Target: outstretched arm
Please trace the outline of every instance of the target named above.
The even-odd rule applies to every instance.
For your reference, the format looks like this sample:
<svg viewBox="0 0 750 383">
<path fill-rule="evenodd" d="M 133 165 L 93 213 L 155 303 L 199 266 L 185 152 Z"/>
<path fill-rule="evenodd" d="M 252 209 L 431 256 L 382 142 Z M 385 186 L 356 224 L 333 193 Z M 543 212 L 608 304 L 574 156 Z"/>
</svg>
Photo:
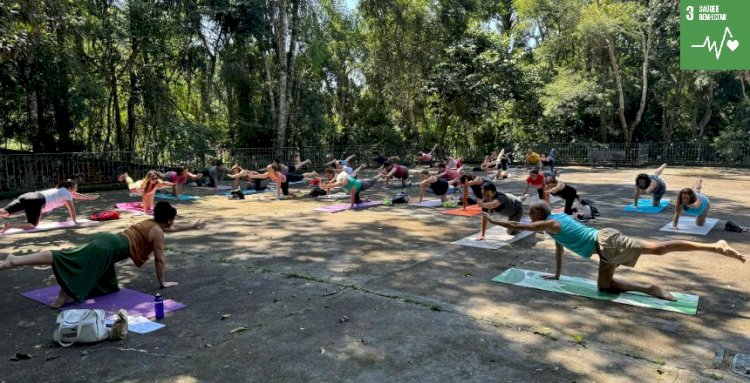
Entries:
<svg viewBox="0 0 750 383">
<path fill-rule="evenodd" d="M 438 146 L 438 144 L 435 144 L 428 154 L 433 154 L 433 153 L 436 149 Z"/>
<path fill-rule="evenodd" d="M 497 221 L 492 219 L 489 213 L 483 213 L 484 216 L 492 223 L 506 228 L 539 232 L 545 231 L 551 234 L 557 234 L 560 230 L 560 224 L 554 220 L 548 220 L 529 223 L 523 223 L 512 221 Z"/>
<path fill-rule="evenodd" d="M 164 232 L 172 233 L 176 232 L 194 230 L 199 230 L 204 228 L 207 224 L 202 219 L 198 219 L 197 221 L 192 224 L 175 224 L 168 228 L 163 229 Z"/>
<path fill-rule="evenodd" d="M 94 200 L 100 197 L 99 196 L 99 195 L 94 194 L 90 195 L 83 194 L 75 192 L 71 193 L 73 199 L 86 200 Z"/>
</svg>

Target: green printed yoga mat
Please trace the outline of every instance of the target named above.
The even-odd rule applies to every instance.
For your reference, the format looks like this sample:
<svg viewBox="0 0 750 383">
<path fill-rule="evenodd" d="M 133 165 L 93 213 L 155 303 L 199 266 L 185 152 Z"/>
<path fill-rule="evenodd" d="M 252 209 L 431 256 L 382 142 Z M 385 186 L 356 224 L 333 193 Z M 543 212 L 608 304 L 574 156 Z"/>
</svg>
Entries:
<svg viewBox="0 0 750 383">
<path fill-rule="evenodd" d="M 688 294 L 671 292 L 674 297 L 679 299 L 675 302 L 667 301 L 636 292 L 616 293 L 605 293 L 598 290 L 595 281 L 577 277 L 561 276 L 560 280 L 549 280 L 542 278 L 549 273 L 511 268 L 492 279 L 492 281 L 519 286 L 528 287 L 547 291 L 580 296 L 630 305 L 657 309 L 691 315 L 696 315 L 700 296 Z"/>
</svg>

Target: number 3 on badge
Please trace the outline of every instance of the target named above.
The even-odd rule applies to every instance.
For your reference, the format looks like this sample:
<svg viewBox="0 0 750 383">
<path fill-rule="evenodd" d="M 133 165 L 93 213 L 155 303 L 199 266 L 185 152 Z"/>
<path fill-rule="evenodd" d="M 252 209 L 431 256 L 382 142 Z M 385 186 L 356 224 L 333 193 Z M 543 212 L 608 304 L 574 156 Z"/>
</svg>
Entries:
<svg viewBox="0 0 750 383">
<path fill-rule="evenodd" d="M 688 21 L 692 21 L 694 18 L 694 7 L 692 6 L 687 6 L 686 9 L 687 13 L 686 18 Z"/>
</svg>

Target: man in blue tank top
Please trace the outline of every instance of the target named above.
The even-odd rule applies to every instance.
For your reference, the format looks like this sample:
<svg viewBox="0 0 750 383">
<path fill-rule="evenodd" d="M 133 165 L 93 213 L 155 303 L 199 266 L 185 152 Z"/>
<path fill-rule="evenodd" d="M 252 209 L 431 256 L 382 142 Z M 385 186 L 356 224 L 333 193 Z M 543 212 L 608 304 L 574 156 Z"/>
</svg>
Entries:
<svg viewBox="0 0 750 383">
<path fill-rule="evenodd" d="M 513 229 L 546 232 L 556 241 L 556 273 L 547 279 L 560 279 L 564 249 L 567 248 L 582 257 L 589 258 L 595 251 L 599 256 L 599 269 L 597 282 L 599 290 L 609 292 L 638 291 L 662 299 L 675 301 L 674 297 L 660 286 L 655 284 L 648 286 L 614 278 L 614 273 L 619 265 L 634 267 L 639 258 L 643 254 L 663 255 L 674 252 L 704 251 L 722 255 L 745 262 L 745 256 L 731 247 L 723 240 L 709 244 L 680 240 L 657 242 L 647 241 L 630 238 L 611 228 L 598 229 L 587 226 L 562 213 L 552 214 L 549 205 L 544 201 L 531 206 L 529 213 L 532 223 L 526 224 L 510 221 L 494 221 L 488 213 L 484 213 L 484 217 L 494 224 Z"/>
</svg>

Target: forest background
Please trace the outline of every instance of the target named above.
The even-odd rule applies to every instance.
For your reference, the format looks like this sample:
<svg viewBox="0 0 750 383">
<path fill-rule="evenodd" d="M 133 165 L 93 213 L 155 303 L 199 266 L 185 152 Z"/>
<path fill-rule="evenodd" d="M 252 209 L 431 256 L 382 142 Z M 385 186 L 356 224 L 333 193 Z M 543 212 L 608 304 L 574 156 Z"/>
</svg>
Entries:
<svg viewBox="0 0 750 383">
<path fill-rule="evenodd" d="M 701 72 L 679 70 L 679 0 L 616 1 L 612 0 L 91 0 L 0 1 L 0 127 L 6 148 L 37 152 L 198 151 L 225 148 L 269 148 L 375 144 L 385 148 L 418 143 L 425 151 L 435 143 L 448 147 L 469 146 L 485 152 L 504 145 L 522 146 L 577 142 L 652 143 L 696 143 L 717 148 L 750 144 L 748 90 L 750 71 Z"/>
</svg>

